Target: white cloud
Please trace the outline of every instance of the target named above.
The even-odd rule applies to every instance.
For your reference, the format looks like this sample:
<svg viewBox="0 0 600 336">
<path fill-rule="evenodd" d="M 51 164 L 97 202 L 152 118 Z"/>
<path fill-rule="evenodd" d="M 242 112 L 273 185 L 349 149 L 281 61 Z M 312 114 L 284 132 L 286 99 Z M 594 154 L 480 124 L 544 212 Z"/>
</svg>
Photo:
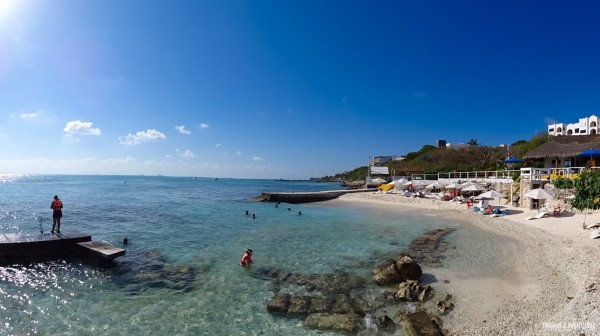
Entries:
<svg viewBox="0 0 600 336">
<path fill-rule="evenodd" d="M 25 112 L 20 114 L 19 117 L 20 118 L 26 120 L 36 120 L 42 118 L 44 115 L 45 114 L 41 111 L 37 111 L 28 113 Z"/>
<path fill-rule="evenodd" d="M 217 148 L 222 146 L 222 144 L 218 143 L 220 144 L 216 144 L 216 146 Z"/>
<path fill-rule="evenodd" d="M 67 122 L 66 127 L 65 125 L 64 131 L 68 136 L 81 135 L 85 135 L 100 136 L 102 133 L 99 128 L 93 128 L 93 122 L 84 122 L 77 120 L 75 121 L 71 121 Z"/>
<path fill-rule="evenodd" d="M 263 158 L 258 156 L 255 156 L 251 159 L 254 161 L 259 161 L 263 160 Z"/>
<path fill-rule="evenodd" d="M 198 156 L 195 154 L 190 150 L 186 150 L 182 152 L 178 149 L 177 148 L 175 152 L 176 152 L 178 156 L 188 158 L 194 158 Z"/>
<path fill-rule="evenodd" d="M 127 136 L 118 138 L 120 144 L 129 145 L 136 145 L 151 141 L 156 141 L 165 140 L 166 136 L 162 133 L 154 129 L 150 129 L 146 131 L 139 131 L 134 134 L 130 133 Z"/>
<path fill-rule="evenodd" d="M 188 135 L 192 133 L 188 130 L 184 128 L 186 127 L 183 125 L 179 126 L 175 126 L 175 129 L 178 131 L 182 134 Z"/>
<path fill-rule="evenodd" d="M 240 156 L 241 154 L 242 156 L 242 151 L 240 150 L 239 149 L 236 153 L 236 155 Z"/>
<path fill-rule="evenodd" d="M 208 124 L 202 123 L 201 123 L 199 127 L 202 129 L 206 129 L 210 126 Z"/>
</svg>

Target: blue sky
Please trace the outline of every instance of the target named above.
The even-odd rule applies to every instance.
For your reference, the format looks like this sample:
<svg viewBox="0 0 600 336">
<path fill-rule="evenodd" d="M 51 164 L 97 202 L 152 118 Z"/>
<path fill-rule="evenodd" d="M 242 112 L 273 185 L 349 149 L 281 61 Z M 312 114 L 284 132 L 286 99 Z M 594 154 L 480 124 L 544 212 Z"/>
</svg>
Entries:
<svg viewBox="0 0 600 336">
<path fill-rule="evenodd" d="M 530 138 L 537 132 L 545 131 L 548 122 L 573 122 L 597 112 L 600 101 L 600 4 L 590 1 L 567 3 L 563 1 L 302 1 L 0 0 L 0 173 L 156 175 L 256 178 L 304 178 L 331 175 L 366 164 L 369 156 L 406 154 L 441 139 L 460 144 L 474 137 L 482 145 L 497 145 Z"/>
</svg>

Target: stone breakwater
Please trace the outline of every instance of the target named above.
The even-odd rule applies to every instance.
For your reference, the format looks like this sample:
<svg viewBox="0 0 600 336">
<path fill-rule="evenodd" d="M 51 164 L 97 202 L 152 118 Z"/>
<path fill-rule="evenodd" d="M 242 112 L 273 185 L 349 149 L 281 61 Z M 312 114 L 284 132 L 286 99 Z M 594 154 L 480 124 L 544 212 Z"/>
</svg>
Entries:
<svg viewBox="0 0 600 336">
<path fill-rule="evenodd" d="M 449 335 L 448 330 L 444 329 L 442 320 L 439 316 L 453 309 L 454 305 L 452 297 L 445 291 L 420 282 L 423 272 L 417 261 L 411 257 L 410 252 L 418 254 L 420 262 L 439 264 L 443 256 L 439 250 L 444 236 L 452 232 L 453 228 L 445 228 L 428 232 L 411 243 L 409 250 L 385 261 L 373 269 L 371 279 L 365 279 L 352 274 L 345 269 L 326 274 L 303 274 L 269 267 L 252 268 L 251 275 L 270 282 L 270 287 L 274 294 L 271 300 L 266 304 L 266 308 L 271 314 L 288 318 L 302 319 L 308 328 L 336 330 L 352 334 L 391 332 L 403 326 L 408 333 L 414 335 Z M 380 294 L 374 298 L 366 293 L 370 283 L 381 288 Z M 391 317 L 388 312 L 396 311 Z"/>
</svg>

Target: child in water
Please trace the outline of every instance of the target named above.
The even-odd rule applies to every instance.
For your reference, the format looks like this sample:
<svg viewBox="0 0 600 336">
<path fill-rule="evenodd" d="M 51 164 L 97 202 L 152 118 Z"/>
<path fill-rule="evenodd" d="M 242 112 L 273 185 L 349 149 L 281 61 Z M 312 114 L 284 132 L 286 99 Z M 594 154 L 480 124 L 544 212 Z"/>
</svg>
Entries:
<svg viewBox="0 0 600 336">
<path fill-rule="evenodd" d="M 253 263 L 252 256 L 252 249 L 247 249 L 244 254 L 240 262 L 240 265 L 243 266 L 249 266 Z"/>
</svg>

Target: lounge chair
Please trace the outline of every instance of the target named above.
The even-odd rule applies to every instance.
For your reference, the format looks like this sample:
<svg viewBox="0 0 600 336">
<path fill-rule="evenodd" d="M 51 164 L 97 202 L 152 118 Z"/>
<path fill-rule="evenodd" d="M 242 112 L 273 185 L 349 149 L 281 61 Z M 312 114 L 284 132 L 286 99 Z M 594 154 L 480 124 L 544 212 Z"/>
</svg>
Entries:
<svg viewBox="0 0 600 336">
<path fill-rule="evenodd" d="M 596 228 L 600 227 L 600 223 L 592 223 L 585 226 L 586 229 Z"/>
<path fill-rule="evenodd" d="M 595 229 L 591 231 L 590 232 L 590 238 L 592 239 L 599 238 L 600 236 L 600 230 L 596 229 Z"/>
<path fill-rule="evenodd" d="M 541 211 L 536 214 L 537 215 L 531 216 L 529 216 L 525 218 L 525 220 L 538 219 L 539 219 L 547 215 L 549 213 L 545 211 Z"/>
</svg>

